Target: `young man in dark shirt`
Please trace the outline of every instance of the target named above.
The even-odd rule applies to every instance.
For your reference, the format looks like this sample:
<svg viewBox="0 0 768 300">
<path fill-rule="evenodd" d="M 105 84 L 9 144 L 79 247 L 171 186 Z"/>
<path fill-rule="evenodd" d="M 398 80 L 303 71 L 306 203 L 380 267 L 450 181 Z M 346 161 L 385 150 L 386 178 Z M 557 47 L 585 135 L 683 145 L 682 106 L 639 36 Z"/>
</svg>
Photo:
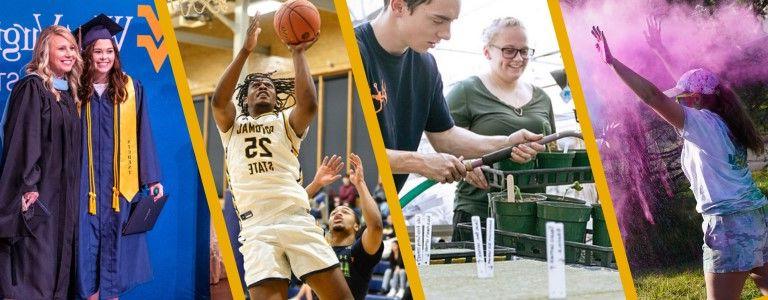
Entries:
<svg viewBox="0 0 768 300">
<path fill-rule="evenodd" d="M 377 205 L 365 183 L 362 162 L 356 154 L 350 154 L 349 160 L 351 164 L 349 179 L 359 192 L 360 198 L 360 207 L 366 226 L 362 229 L 357 216 L 351 208 L 343 205 L 334 209 L 330 216 L 331 238 L 330 243 L 338 258 L 342 272 L 355 299 L 365 299 L 373 269 L 381 259 L 383 248 L 383 225 L 382 218 Z"/>
<path fill-rule="evenodd" d="M 509 145 L 538 140 L 542 137 L 523 129 L 508 136 L 482 136 L 456 126 L 451 117 L 443 95 L 443 83 L 434 58 L 427 50 L 436 46 L 440 41 L 450 39 L 450 23 L 458 17 L 460 9 L 460 0 L 386 0 L 383 10 L 373 21 L 364 23 L 355 28 L 355 32 L 387 153 L 398 191 L 401 189 L 409 173 L 416 173 L 441 182 L 451 182 L 461 180 L 468 173 L 460 160 L 476 158 Z M 531 160 L 537 152 L 545 148 L 535 143 L 532 147 L 520 146 L 512 152 L 511 159 L 523 163 Z M 428 154 L 415 152 L 424 132 L 437 153 Z"/>
</svg>

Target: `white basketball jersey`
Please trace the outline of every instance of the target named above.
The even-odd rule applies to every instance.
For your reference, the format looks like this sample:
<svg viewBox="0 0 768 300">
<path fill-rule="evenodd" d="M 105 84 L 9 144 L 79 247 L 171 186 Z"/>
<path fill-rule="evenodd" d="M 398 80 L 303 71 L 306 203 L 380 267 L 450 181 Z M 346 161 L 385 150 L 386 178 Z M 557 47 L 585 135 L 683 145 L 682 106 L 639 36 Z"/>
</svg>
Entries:
<svg viewBox="0 0 768 300">
<path fill-rule="evenodd" d="M 295 133 L 289 123 L 288 118 L 293 109 L 289 109 L 283 112 L 263 114 L 255 118 L 250 116 L 238 116 L 229 131 L 221 133 L 222 142 L 224 146 L 230 189 L 234 197 L 234 204 L 241 221 L 252 217 L 256 221 L 291 207 L 298 207 L 309 209 L 308 196 L 301 184 L 302 178 L 298 156 L 301 139 Z"/>
</svg>

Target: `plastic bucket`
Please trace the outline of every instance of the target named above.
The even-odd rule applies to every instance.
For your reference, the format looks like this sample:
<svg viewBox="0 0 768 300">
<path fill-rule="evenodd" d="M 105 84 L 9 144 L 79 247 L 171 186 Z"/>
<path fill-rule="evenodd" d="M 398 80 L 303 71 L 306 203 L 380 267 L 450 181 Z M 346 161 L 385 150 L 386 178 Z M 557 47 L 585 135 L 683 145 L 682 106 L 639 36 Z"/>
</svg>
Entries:
<svg viewBox="0 0 768 300">
<path fill-rule="evenodd" d="M 496 209 L 495 216 L 497 228 L 504 231 L 528 234 L 536 234 L 537 221 L 537 202 L 547 199 L 541 195 L 531 194 L 522 194 L 523 199 L 516 202 L 508 202 L 506 192 L 494 193 L 489 194 L 489 198 L 495 205 Z"/>
</svg>

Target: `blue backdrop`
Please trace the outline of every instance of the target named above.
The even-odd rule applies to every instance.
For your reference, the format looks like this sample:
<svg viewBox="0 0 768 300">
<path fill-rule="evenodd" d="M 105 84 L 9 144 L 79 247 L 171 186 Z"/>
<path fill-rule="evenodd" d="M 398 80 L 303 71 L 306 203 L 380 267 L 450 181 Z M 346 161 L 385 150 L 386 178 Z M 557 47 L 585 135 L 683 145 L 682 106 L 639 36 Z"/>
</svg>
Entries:
<svg viewBox="0 0 768 300">
<path fill-rule="evenodd" d="M 56 24 L 72 29 L 102 12 L 126 29 L 116 37 L 124 70 L 144 84 L 153 132 L 162 169 L 162 180 L 167 194 L 171 195 L 155 228 L 147 235 L 154 274 L 154 280 L 129 292 L 123 299 L 178 299 L 209 298 L 209 245 L 210 219 L 175 82 L 164 43 L 175 42 L 163 38 L 153 1 L 98 1 L 94 0 L 54 1 L 27 0 L 23 1 L 1 1 L 0 10 L 0 111 L 4 108 L 13 85 L 23 76 L 23 66 L 30 60 L 34 44 L 41 29 Z"/>
</svg>

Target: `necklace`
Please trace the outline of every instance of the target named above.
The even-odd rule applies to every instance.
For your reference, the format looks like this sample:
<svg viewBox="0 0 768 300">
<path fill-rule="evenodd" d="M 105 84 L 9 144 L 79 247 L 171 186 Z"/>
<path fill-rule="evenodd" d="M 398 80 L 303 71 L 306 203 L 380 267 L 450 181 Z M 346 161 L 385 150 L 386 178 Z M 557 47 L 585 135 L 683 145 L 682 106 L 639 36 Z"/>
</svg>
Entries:
<svg viewBox="0 0 768 300">
<path fill-rule="evenodd" d="M 523 108 L 518 108 L 512 107 L 513 112 L 519 116 L 522 117 L 523 113 Z"/>
</svg>

